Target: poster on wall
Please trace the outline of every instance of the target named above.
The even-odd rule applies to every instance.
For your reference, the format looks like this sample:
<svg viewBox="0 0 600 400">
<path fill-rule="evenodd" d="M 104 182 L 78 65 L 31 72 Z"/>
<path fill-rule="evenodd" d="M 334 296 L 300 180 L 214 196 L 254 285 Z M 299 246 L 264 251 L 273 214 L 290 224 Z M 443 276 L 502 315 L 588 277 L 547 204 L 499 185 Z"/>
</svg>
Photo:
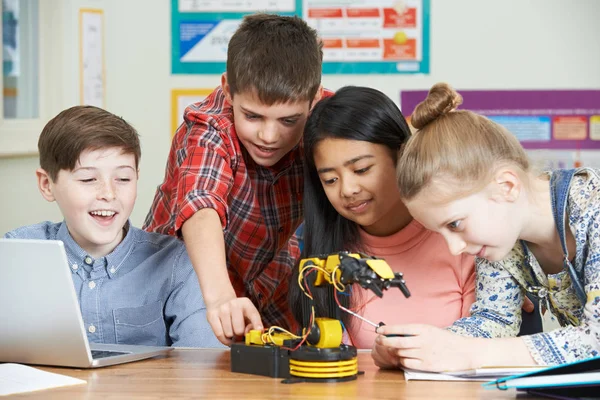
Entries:
<svg viewBox="0 0 600 400">
<path fill-rule="evenodd" d="M 171 138 L 183 121 L 184 112 L 188 105 L 201 101 L 215 89 L 171 89 Z"/>
<path fill-rule="evenodd" d="M 225 72 L 228 42 L 245 15 L 257 12 L 264 12 L 299 16 L 318 31 L 324 46 L 323 74 L 345 73 L 358 74 L 379 73 L 429 73 L 429 0 L 172 0 L 172 74 L 219 74 Z"/>
<path fill-rule="evenodd" d="M 87 105 L 91 105 L 103 108 L 105 105 L 105 81 L 104 64 L 103 11 L 98 9 L 79 9 L 79 16 L 80 44 L 79 55 L 80 93 L 80 104 Z"/>
<path fill-rule="evenodd" d="M 456 90 L 463 96 L 463 104 L 459 107 L 481 114 L 502 125 L 515 135 L 526 150 L 600 150 L 600 90 Z M 400 97 L 401 110 L 408 118 L 418 104 L 426 98 L 428 91 L 402 91 Z"/>
<path fill-rule="evenodd" d="M 20 56 L 19 29 L 20 25 L 19 20 L 19 2 L 15 0 L 2 0 L 2 7 L 1 11 L 2 21 L 2 63 L 3 76 L 20 76 Z"/>
</svg>

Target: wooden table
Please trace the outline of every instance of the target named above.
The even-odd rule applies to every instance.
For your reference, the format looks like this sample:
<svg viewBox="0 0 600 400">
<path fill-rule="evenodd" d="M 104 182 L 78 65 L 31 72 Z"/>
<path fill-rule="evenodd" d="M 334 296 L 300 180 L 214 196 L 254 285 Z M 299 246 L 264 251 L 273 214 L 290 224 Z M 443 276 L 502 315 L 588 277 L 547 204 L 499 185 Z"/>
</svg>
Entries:
<svg viewBox="0 0 600 400">
<path fill-rule="evenodd" d="M 223 399 L 350 399 L 437 399 L 454 400 L 477 399 L 513 399 L 517 397 L 516 391 L 484 390 L 479 382 L 447 382 L 405 381 L 401 371 L 381 371 L 373 363 L 369 353 L 359 353 L 359 369 L 366 372 L 355 381 L 340 383 L 310 383 L 282 384 L 279 379 L 230 372 L 230 356 L 228 350 L 191 349 L 176 349 L 167 356 L 110 367 L 88 370 L 61 368 L 39 367 L 45 370 L 86 380 L 88 384 L 28 393 L 14 396 L 18 398 L 53 399 L 177 399 L 200 398 Z M 520 399 L 535 399 L 518 395 Z"/>
</svg>

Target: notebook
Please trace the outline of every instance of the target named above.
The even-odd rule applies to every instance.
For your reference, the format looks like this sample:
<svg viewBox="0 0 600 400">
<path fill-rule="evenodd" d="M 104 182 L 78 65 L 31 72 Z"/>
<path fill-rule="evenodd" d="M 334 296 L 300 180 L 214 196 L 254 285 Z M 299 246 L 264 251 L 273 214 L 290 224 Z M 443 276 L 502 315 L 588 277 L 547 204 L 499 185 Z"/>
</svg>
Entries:
<svg viewBox="0 0 600 400">
<path fill-rule="evenodd" d="M 161 347 L 88 343 L 63 243 L 59 241 L 14 239 L 0 239 L 0 340 L 0 362 L 5 362 L 86 368 L 92 368 L 113 365 L 147 358 L 167 353 L 171 347 Z"/>
<path fill-rule="evenodd" d="M 524 366 L 520 367 L 502 366 L 491 366 L 474 369 L 455 371 L 446 371 L 439 373 L 414 370 L 403 368 L 405 379 L 406 381 L 415 380 L 442 381 L 489 381 L 497 378 L 535 371 L 545 368 L 538 366 Z"/>
<path fill-rule="evenodd" d="M 497 388 L 503 390 L 511 388 L 515 388 L 520 391 L 525 391 L 554 398 L 565 399 L 574 399 L 598 396 L 600 395 L 600 356 L 580 361 L 545 368 L 539 371 L 522 374 L 501 378 L 483 385 L 487 388 Z"/>
</svg>

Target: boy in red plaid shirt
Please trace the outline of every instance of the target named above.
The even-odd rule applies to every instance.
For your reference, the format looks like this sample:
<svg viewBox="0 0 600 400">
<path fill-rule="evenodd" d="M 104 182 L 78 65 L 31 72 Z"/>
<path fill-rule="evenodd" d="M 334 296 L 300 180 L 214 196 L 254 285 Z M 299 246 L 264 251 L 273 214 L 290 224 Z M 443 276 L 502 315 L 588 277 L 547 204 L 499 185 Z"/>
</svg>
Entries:
<svg viewBox="0 0 600 400">
<path fill-rule="evenodd" d="M 297 240 L 291 238 L 302 219 L 303 175 L 301 137 L 310 109 L 322 96 L 321 77 L 322 45 L 315 31 L 299 18 L 264 14 L 254 14 L 245 18 L 229 42 L 226 74 L 222 74 L 221 85 L 203 101 L 189 106 L 184 113 L 184 122 L 178 129 L 172 143 L 163 184 L 158 187 L 152 206 L 144 225 L 145 229 L 182 237 L 197 274 L 207 308 L 207 317 L 216 336 L 225 344 L 230 344 L 233 337 L 243 335 L 247 329 L 263 329 L 263 323 L 289 328 L 294 324 L 287 300 L 289 278 L 299 256 Z"/>
</svg>

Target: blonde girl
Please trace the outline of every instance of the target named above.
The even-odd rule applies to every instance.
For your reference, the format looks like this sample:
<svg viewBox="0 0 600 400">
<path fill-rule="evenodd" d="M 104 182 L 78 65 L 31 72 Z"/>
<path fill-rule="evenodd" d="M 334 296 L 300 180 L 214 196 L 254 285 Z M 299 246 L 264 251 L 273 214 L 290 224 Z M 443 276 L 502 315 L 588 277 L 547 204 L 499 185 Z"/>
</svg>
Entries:
<svg viewBox="0 0 600 400">
<path fill-rule="evenodd" d="M 557 170 L 542 174 L 535 173 L 516 137 L 501 126 L 482 116 L 466 110 L 456 110 L 463 100 L 449 85 L 436 84 L 412 115 L 412 125 L 419 130 L 409 139 L 399 161 L 397 174 L 402 199 L 412 216 L 427 228 L 440 233 L 445 239 L 451 252 L 456 255 L 466 253 L 475 255 L 477 272 L 476 300 L 470 317 L 460 319 L 447 329 L 417 324 L 380 327 L 377 343 L 398 355 L 401 366 L 431 371 L 456 370 L 491 365 L 553 365 L 600 355 L 600 174 L 596 169 Z M 521 307 L 526 294 L 536 297 L 542 306 L 554 314 L 562 327 L 554 331 L 516 337 L 521 321 Z M 407 337 L 385 337 L 390 333 L 412 335 Z"/>
</svg>

